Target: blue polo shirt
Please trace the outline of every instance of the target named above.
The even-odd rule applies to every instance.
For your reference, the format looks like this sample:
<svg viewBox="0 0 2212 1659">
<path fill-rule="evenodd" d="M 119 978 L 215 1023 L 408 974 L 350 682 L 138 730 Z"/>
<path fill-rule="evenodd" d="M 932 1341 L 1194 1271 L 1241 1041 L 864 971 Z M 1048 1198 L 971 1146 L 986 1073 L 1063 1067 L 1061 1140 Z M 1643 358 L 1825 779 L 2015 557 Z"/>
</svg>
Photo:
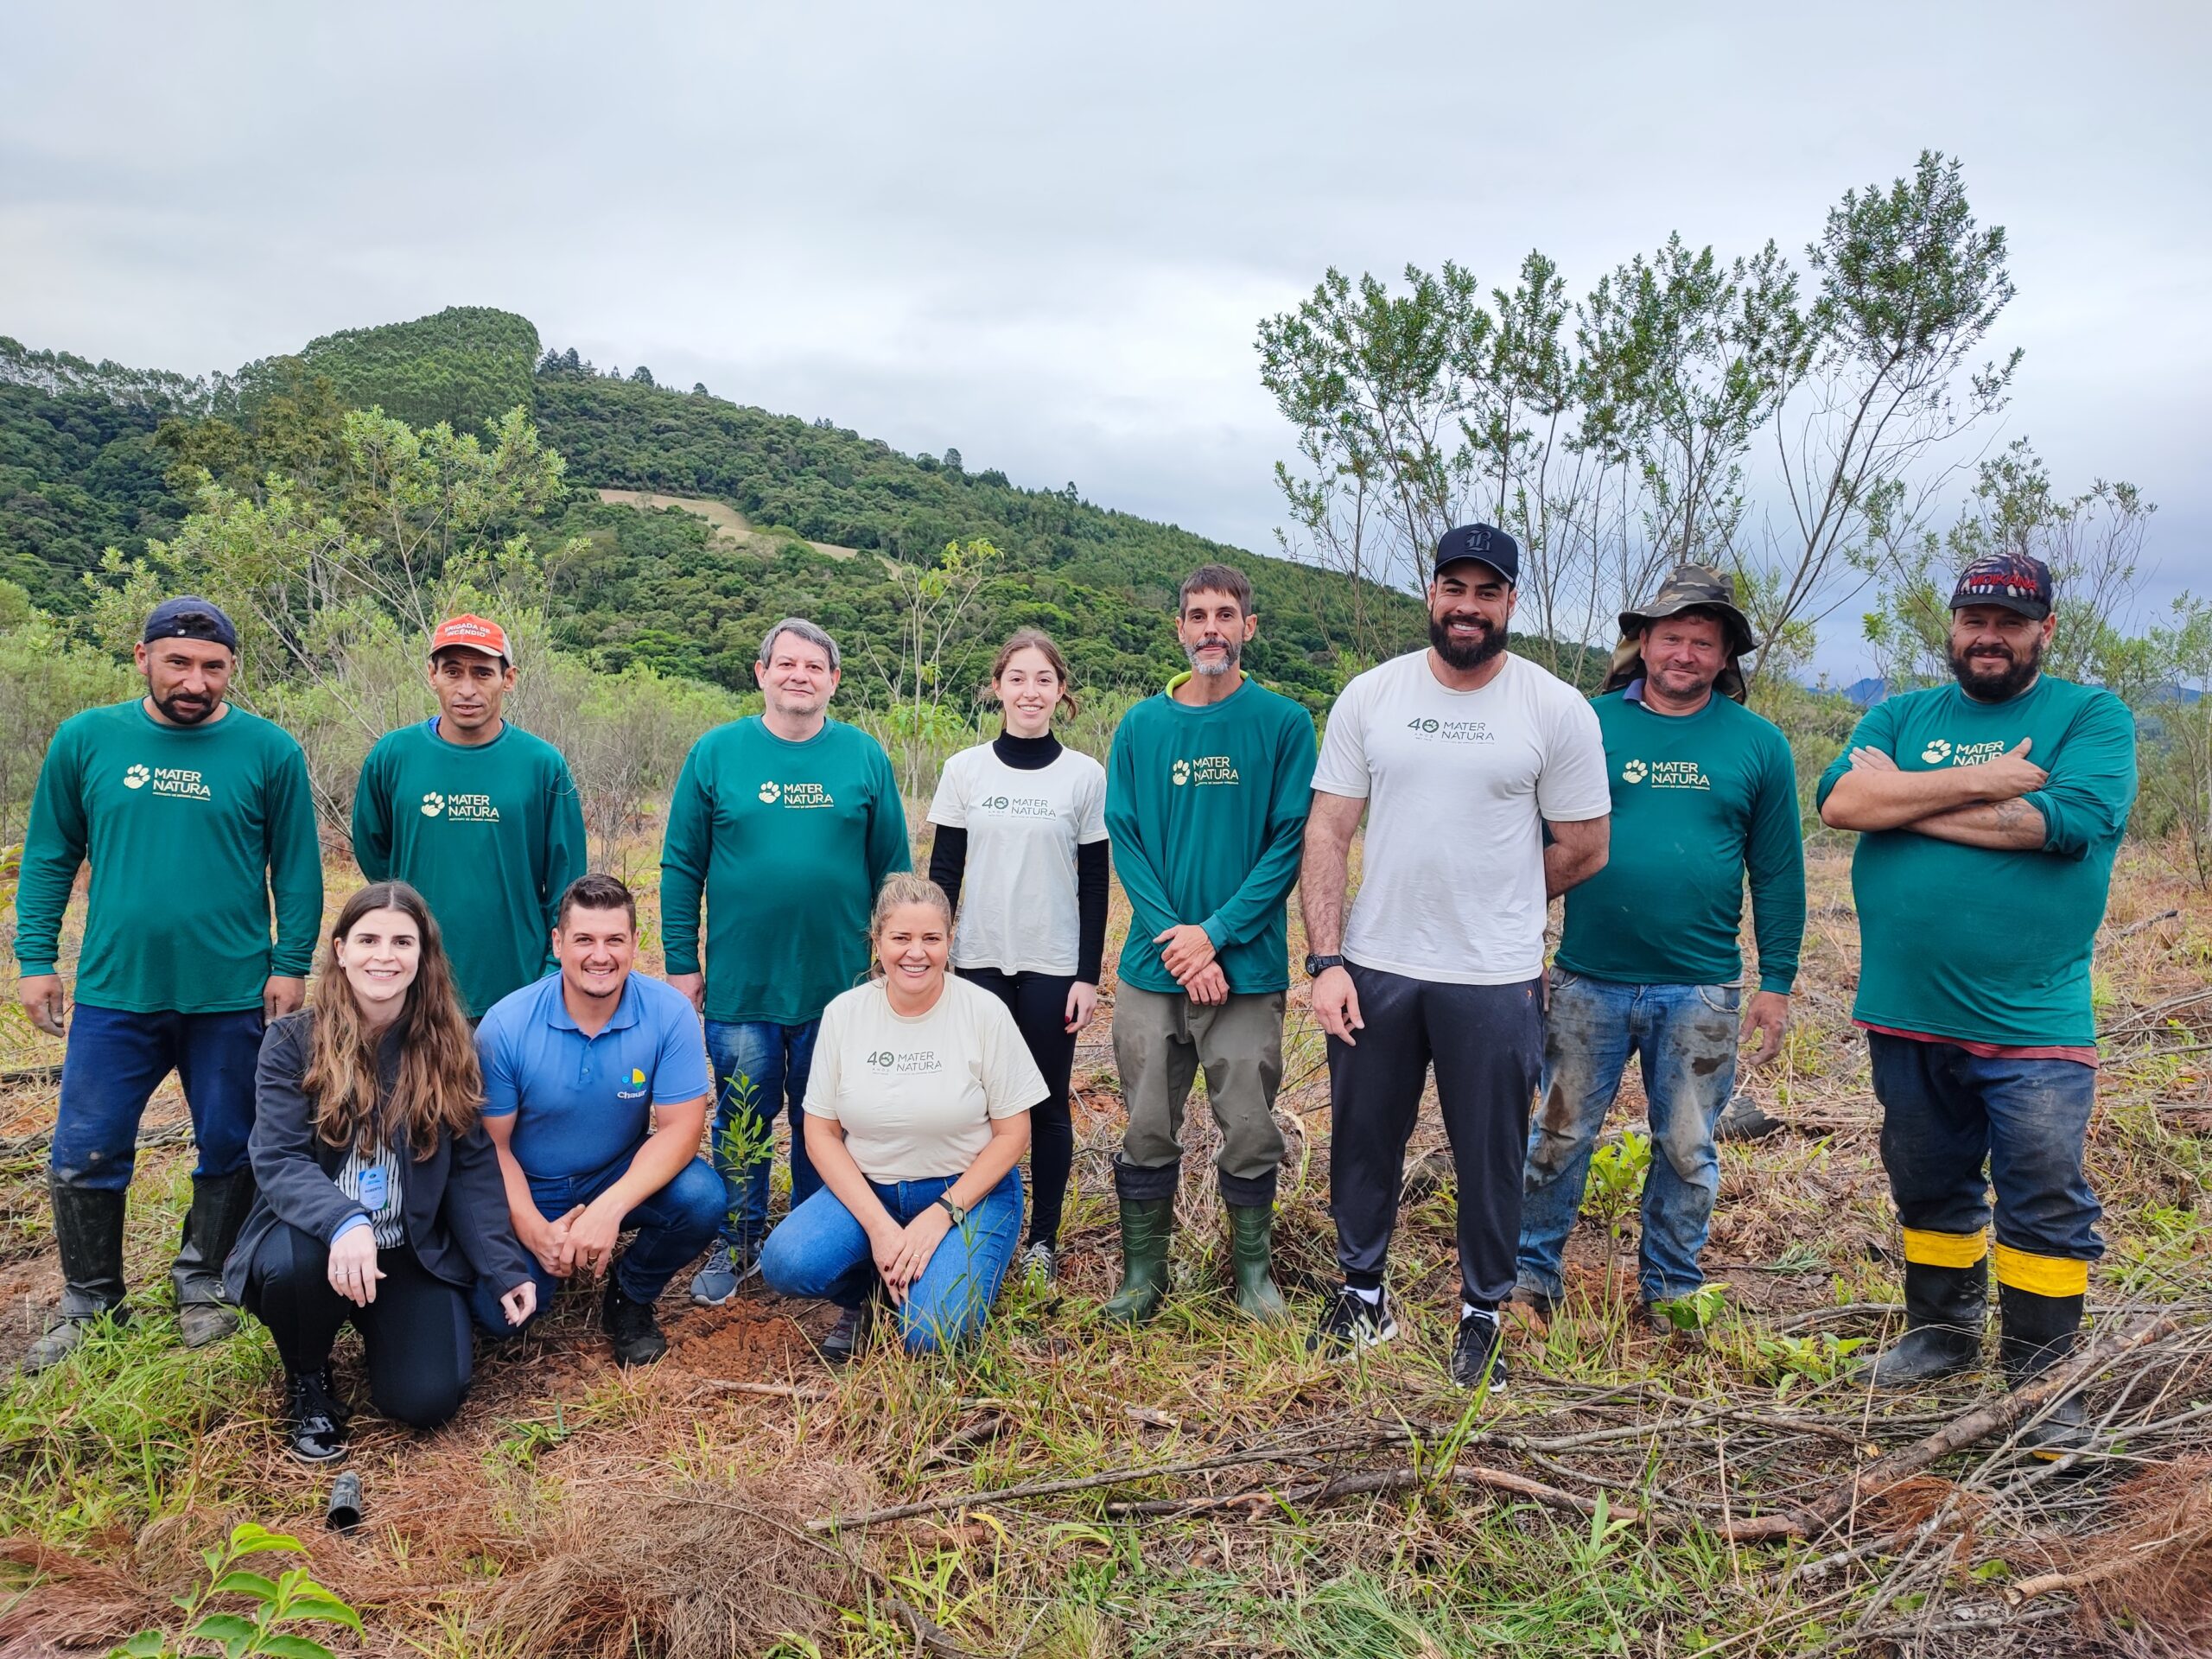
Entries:
<svg viewBox="0 0 2212 1659">
<path fill-rule="evenodd" d="M 702 1027 L 691 1001 L 665 982 L 632 973 L 613 1017 L 595 1037 L 585 1037 L 565 1007 L 560 974 L 533 982 L 501 999 L 483 1018 L 477 1036 L 486 1093 L 484 1116 L 516 1116 L 512 1148 L 525 1175 L 536 1180 L 594 1174 L 629 1156 L 650 1131 L 650 1107 L 694 1101 L 711 1092 L 711 1078 Z"/>
</svg>

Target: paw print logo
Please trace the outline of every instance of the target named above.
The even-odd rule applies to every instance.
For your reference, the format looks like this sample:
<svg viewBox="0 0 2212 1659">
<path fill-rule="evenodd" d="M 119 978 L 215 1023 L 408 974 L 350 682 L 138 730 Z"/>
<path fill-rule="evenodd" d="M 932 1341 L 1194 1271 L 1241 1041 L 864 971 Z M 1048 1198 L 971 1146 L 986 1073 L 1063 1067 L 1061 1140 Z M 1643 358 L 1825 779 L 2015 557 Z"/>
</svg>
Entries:
<svg viewBox="0 0 2212 1659">
<path fill-rule="evenodd" d="M 150 772 L 148 767 L 142 764 L 133 764 L 127 768 L 124 777 L 125 786 L 134 791 L 143 788 L 150 779 Z"/>
<path fill-rule="evenodd" d="M 1188 784 L 1191 774 L 1191 766 L 1188 760 L 1179 759 L 1172 763 L 1172 781 L 1177 787 Z"/>
<path fill-rule="evenodd" d="M 1921 753 L 1923 761 L 1931 766 L 1940 765 L 1949 759 L 1953 752 L 1953 745 L 1940 737 L 1930 740 Z"/>
<path fill-rule="evenodd" d="M 1630 759 L 1622 766 L 1621 778 L 1625 782 L 1632 785 L 1643 782 L 1649 773 L 1646 763 L 1639 759 Z"/>
<path fill-rule="evenodd" d="M 764 804 L 772 804 L 779 799 L 781 793 L 780 785 L 772 780 L 762 782 L 758 791 L 758 798 Z"/>
<path fill-rule="evenodd" d="M 425 817 L 435 818 L 442 815 L 446 806 L 445 798 L 438 791 L 430 791 L 424 794 L 420 804 L 420 811 Z"/>
</svg>

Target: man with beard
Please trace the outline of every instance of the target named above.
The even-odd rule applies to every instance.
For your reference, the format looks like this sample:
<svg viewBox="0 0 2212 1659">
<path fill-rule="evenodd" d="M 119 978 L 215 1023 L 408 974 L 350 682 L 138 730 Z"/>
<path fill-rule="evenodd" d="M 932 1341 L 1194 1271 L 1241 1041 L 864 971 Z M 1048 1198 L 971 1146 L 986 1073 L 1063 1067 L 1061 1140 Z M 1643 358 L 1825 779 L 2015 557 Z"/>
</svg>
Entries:
<svg viewBox="0 0 2212 1659">
<path fill-rule="evenodd" d="M 1699 564 L 1679 564 L 1648 605 L 1619 617 L 1623 638 L 1595 710 L 1604 736 L 1615 836 L 1605 868 L 1566 896 L 1563 933 L 1552 966 L 1539 1114 L 1528 1141 L 1515 1297 L 1545 1315 L 1561 1296 L 1563 1249 L 1585 1196 L 1590 1159 L 1632 1052 L 1642 1071 L 1653 1154 L 1643 1185 L 1639 1288 L 1648 1322 L 1662 1332 L 1700 1323 L 1689 1298 L 1704 1282 L 1700 1262 L 1719 1181 L 1714 1126 L 1734 1087 L 1739 1020 L 1761 1033 L 1754 1065 L 1780 1052 L 1806 916 L 1797 775 L 1782 730 L 1747 708 L 1740 659 L 1755 644 L 1728 575 Z M 1758 987 L 1745 1004 L 1738 938 L 1747 875 L 1758 946 Z"/>
<path fill-rule="evenodd" d="M 72 717 L 58 729 L 41 766 L 22 859 L 16 944 L 22 1001 L 36 1028 L 67 1040 L 48 1175 L 64 1284 L 58 1321 L 26 1354 L 25 1370 L 44 1370 L 74 1351 L 94 1320 L 118 1313 L 124 1296 L 123 1243 L 137 1128 L 150 1094 L 172 1069 L 180 1076 L 198 1148 L 191 1201 L 171 1274 L 181 1340 L 198 1347 L 232 1333 L 238 1321 L 223 1296 L 220 1271 L 255 1194 L 247 1148 L 254 1113 L 256 1065 L 264 1024 L 300 1007 L 321 915 L 320 842 L 302 748 L 277 726 L 225 701 L 236 662 L 237 636 L 230 619 L 207 600 L 181 595 L 155 607 L 133 655 L 147 695 Z M 78 870 L 89 859 L 92 868 L 73 1016 L 67 1020 L 57 963 L 60 925 Z"/>
<path fill-rule="evenodd" d="M 1605 864 L 1610 804 L 1599 721 L 1580 693 L 1528 660 L 1505 653 L 1518 566 L 1518 546 L 1504 531 L 1480 524 L 1452 529 L 1438 542 L 1428 595 L 1431 647 L 1397 658 L 1352 680 L 1332 708 L 1315 778 L 1301 890 L 1313 1009 L 1327 1036 L 1332 1102 L 1332 1196 L 1344 1284 L 1325 1312 L 1312 1349 L 1346 1354 L 1396 1334 L 1383 1273 L 1401 1195 L 1404 1155 L 1431 1064 L 1456 1174 L 1461 1301 L 1449 1373 L 1456 1386 L 1504 1389 L 1497 1311 L 1514 1287 L 1524 1140 L 1541 1056 L 1546 904 Z M 1364 810 L 1368 816 L 1362 883 L 1347 925 L 1344 916 L 1350 845 Z"/>
<path fill-rule="evenodd" d="M 2097 1064 L 2089 959 L 2137 781 L 2133 718 L 2117 696 L 2043 674 L 2040 662 L 2056 628 L 2049 568 L 2024 554 L 1993 554 L 1970 563 L 1953 593 L 1948 654 L 1956 684 L 1890 697 L 1870 710 L 1818 787 L 1823 821 L 1861 834 L 1853 868 L 1863 950 L 1854 1021 L 1867 1030 L 1874 1090 L 1885 1110 L 1880 1148 L 1904 1233 L 1906 1332 L 1872 1366 L 1875 1387 L 1907 1388 L 1974 1366 L 1986 1328 L 1992 1185 L 2005 1377 L 2015 1388 L 2065 1358 L 2077 1338 L 2101 1209 L 2084 1177 L 2084 1152 Z M 2048 1457 L 2083 1443 L 2080 1404 L 2069 1397 L 2021 1435 L 2021 1443 Z"/>
<path fill-rule="evenodd" d="M 1243 650 L 1258 631 L 1249 582 L 1239 570 L 1208 563 L 1181 583 L 1176 630 L 1192 670 L 1131 709 L 1116 729 L 1109 761 L 1105 819 L 1133 915 L 1121 962 L 1112 1035 L 1128 1122 L 1115 1165 L 1123 1255 L 1122 1284 L 1103 1310 L 1109 1322 L 1135 1325 L 1154 1316 L 1166 1288 L 1183 1111 L 1198 1066 L 1206 1071 L 1209 1104 L 1223 1135 L 1217 1171 L 1230 1224 L 1236 1305 L 1248 1317 L 1273 1322 L 1289 1316 L 1270 1271 L 1273 1204 L 1285 1142 L 1272 1112 L 1281 1075 L 1281 1030 L 1287 984 L 1286 900 L 1296 878 L 1316 747 L 1312 719 L 1300 705 L 1251 681 L 1239 667 Z"/>
</svg>

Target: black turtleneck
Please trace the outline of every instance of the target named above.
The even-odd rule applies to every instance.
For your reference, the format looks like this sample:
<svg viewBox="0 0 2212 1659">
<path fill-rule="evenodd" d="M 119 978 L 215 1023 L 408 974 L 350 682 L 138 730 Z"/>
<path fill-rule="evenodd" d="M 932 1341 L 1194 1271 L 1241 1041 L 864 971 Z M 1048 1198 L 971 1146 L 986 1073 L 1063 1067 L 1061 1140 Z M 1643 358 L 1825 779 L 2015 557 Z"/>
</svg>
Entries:
<svg viewBox="0 0 2212 1659">
<path fill-rule="evenodd" d="M 1036 738 L 1022 738 L 1003 730 L 992 744 L 995 756 L 1005 765 L 1017 770 L 1042 770 L 1058 758 L 1063 747 L 1057 736 L 1049 731 Z"/>
</svg>

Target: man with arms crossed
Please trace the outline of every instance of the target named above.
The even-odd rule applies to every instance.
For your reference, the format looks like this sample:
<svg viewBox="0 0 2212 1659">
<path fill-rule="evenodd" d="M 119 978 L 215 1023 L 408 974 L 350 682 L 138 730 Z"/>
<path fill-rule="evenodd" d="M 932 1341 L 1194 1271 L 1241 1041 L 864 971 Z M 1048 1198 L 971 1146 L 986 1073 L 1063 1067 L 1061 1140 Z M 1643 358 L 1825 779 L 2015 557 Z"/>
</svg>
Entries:
<svg viewBox="0 0 2212 1659">
<path fill-rule="evenodd" d="M 670 808 L 662 864 L 662 915 L 668 981 L 702 1011 L 715 1074 L 715 1161 L 731 1187 L 721 1241 L 690 1287 L 695 1303 L 725 1303 L 755 1262 L 766 1230 L 772 1131 L 786 1112 L 791 1119 L 791 1203 L 796 1208 L 821 1185 L 804 1148 L 803 1106 L 821 1014 L 831 999 L 856 984 L 868 968 L 868 931 L 875 894 L 886 874 L 911 868 L 903 803 L 888 759 L 873 737 L 825 714 L 842 674 L 836 643 L 813 623 L 792 617 L 777 624 L 764 639 L 754 672 L 764 693 L 764 713 L 724 724 L 700 738 L 685 760 Z M 732 1124 L 751 1154 L 739 1167 L 731 1161 Z M 699 936 L 702 899 L 708 913 L 703 974 Z"/>
<path fill-rule="evenodd" d="M 143 697 L 74 715 L 59 728 L 41 765 L 22 860 L 16 942 L 22 1001 L 37 1029 L 64 1036 L 64 997 L 56 964 L 60 925 L 79 867 L 90 860 L 89 901 L 48 1173 L 64 1285 L 59 1322 L 26 1353 L 26 1370 L 48 1368 L 77 1347 L 88 1325 L 123 1304 L 124 1217 L 138 1125 L 151 1093 L 174 1068 L 183 1087 L 198 1149 L 191 1202 L 171 1275 L 182 1341 L 197 1347 L 232 1333 L 238 1321 L 222 1295 L 221 1268 L 255 1195 L 247 1153 L 264 1025 L 301 1007 L 321 921 L 322 884 L 319 839 L 303 753 L 296 741 L 270 721 L 226 702 L 238 644 L 231 620 L 207 601 L 185 595 L 162 602 L 149 617 L 133 658 L 147 687 Z"/>
<path fill-rule="evenodd" d="M 620 880 L 597 873 L 578 879 L 560 899 L 553 947 L 561 971 L 506 996 L 480 1022 L 477 1039 L 486 1090 L 484 1124 L 498 1155 L 515 1232 L 530 1256 L 540 1313 L 557 1285 L 581 1268 L 607 1278 L 601 1317 L 620 1364 L 648 1363 L 666 1352 L 653 1306 L 670 1278 L 705 1249 L 721 1224 L 727 1205 L 722 1181 L 696 1153 L 706 1116 L 709 1068 L 696 1014 L 687 997 L 662 982 L 632 972 L 636 947 L 635 899 Z M 474 1300 L 477 1323 L 494 1337 L 512 1333 L 497 1294 L 480 1286 Z M 633 1228 L 637 1235 L 618 1266 L 612 1265 L 618 1235 Z"/>
<path fill-rule="evenodd" d="M 1970 563 L 1954 590 L 1948 654 L 1956 684 L 1891 696 L 1868 711 L 1819 786 L 1822 820 L 1862 834 L 1853 864 L 1863 950 L 1854 1021 L 1867 1030 L 1874 1090 L 1884 1109 L 1881 1151 L 1904 1233 L 1906 1332 L 1872 1367 L 1875 1387 L 1904 1389 L 1976 1363 L 1986 1325 L 1992 1187 L 2006 1383 L 2016 1388 L 2067 1357 L 2078 1335 L 2101 1208 L 2086 1179 L 2083 1155 L 2097 1067 L 2089 959 L 2137 783 L 2134 720 L 2117 696 L 2043 674 L 2040 661 L 2056 628 L 2049 568 L 2027 555 L 1993 554 Z M 2080 1402 L 2069 1397 L 2021 1433 L 2019 1443 L 2053 1457 L 2083 1442 Z"/>
<path fill-rule="evenodd" d="M 441 705 L 439 715 L 383 737 L 366 757 L 353 800 L 353 839 L 355 858 L 368 881 L 402 880 L 415 887 L 439 918 L 469 918 L 468 925 L 441 928 L 461 999 L 471 1020 L 554 966 L 548 946 L 560 897 L 587 865 L 585 831 L 579 795 L 566 761 L 554 747 L 504 720 L 501 708 L 517 677 L 507 637 L 499 624 L 467 613 L 444 621 L 433 634 L 428 680 Z"/>
<path fill-rule="evenodd" d="M 1249 582 L 1239 570 L 1209 563 L 1181 583 L 1176 632 L 1192 670 L 1129 710 L 1116 731 L 1109 760 L 1105 818 L 1133 915 L 1121 963 L 1112 1036 L 1128 1121 L 1115 1164 L 1123 1256 L 1122 1284 L 1102 1311 L 1110 1323 L 1139 1324 L 1155 1314 L 1166 1287 L 1183 1110 L 1200 1065 L 1222 1140 L 1217 1173 L 1230 1219 L 1237 1306 L 1251 1319 L 1281 1320 L 1289 1313 L 1270 1272 L 1272 1214 L 1284 1141 L 1272 1113 L 1281 1076 L 1281 1031 L 1287 982 L 1286 901 L 1296 878 L 1314 757 L 1313 722 L 1301 707 L 1244 676 L 1240 656 L 1258 629 Z"/>
<path fill-rule="evenodd" d="M 1313 1350 L 1347 1353 L 1396 1334 L 1383 1271 L 1401 1197 L 1404 1156 L 1431 1062 L 1457 1177 L 1462 1300 L 1449 1374 L 1457 1386 L 1504 1388 L 1497 1311 L 1513 1287 L 1523 1144 L 1543 1044 L 1542 975 L 1547 902 L 1604 865 L 1610 807 L 1598 721 L 1581 696 L 1533 663 L 1505 653 L 1518 565 L 1517 543 L 1492 525 L 1453 528 L 1439 541 L 1428 595 L 1431 645 L 1355 677 L 1333 706 L 1316 773 L 1301 890 L 1313 1009 L 1327 1036 L 1332 1098 L 1332 1202 L 1344 1280 L 1311 1342 Z M 1344 923 L 1349 848 L 1364 809 L 1369 816 L 1361 890 Z"/>
<path fill-rule="evenodd" d="M 1758 941 L 1759 987 L 1745 1012 L 1761 1039 L 1752 1063 L 1764 1064 L 1780 1052 L 1803 931 L 1805 890 L 1796 776 L 1788 741 L 1777 727 L 1746 709 L 1740 658 L 1755 643 L 1726 575 L 1688 563 L 1678 566 L 1648 607 L 1620 616 L 1623 640 L 1595 710 L 1603 735 L 1611 802 L 1611 854 L 1604 868 L 1566 895 L 1564 931 L 1553 963 L 1538 1116 L 1528 1141 L 1515 1298 L 1547 1317 L 1562 1294 L 1562 1252 L 1585 1195 L 1590 1158 L 1632 1052 L 1643 1070 L 1653 1151 L 1643 1192 L 1639 1294 L 1649 1322 L 1662 1333 L 1699 1323 L 1688 1298 L 1704 1282 L 1700 1261 L 1719 1180 L 1713 1126 L 1734 1089 L 1743 970 L 1738 937 L 1747 870 Z"/>
</svg>

